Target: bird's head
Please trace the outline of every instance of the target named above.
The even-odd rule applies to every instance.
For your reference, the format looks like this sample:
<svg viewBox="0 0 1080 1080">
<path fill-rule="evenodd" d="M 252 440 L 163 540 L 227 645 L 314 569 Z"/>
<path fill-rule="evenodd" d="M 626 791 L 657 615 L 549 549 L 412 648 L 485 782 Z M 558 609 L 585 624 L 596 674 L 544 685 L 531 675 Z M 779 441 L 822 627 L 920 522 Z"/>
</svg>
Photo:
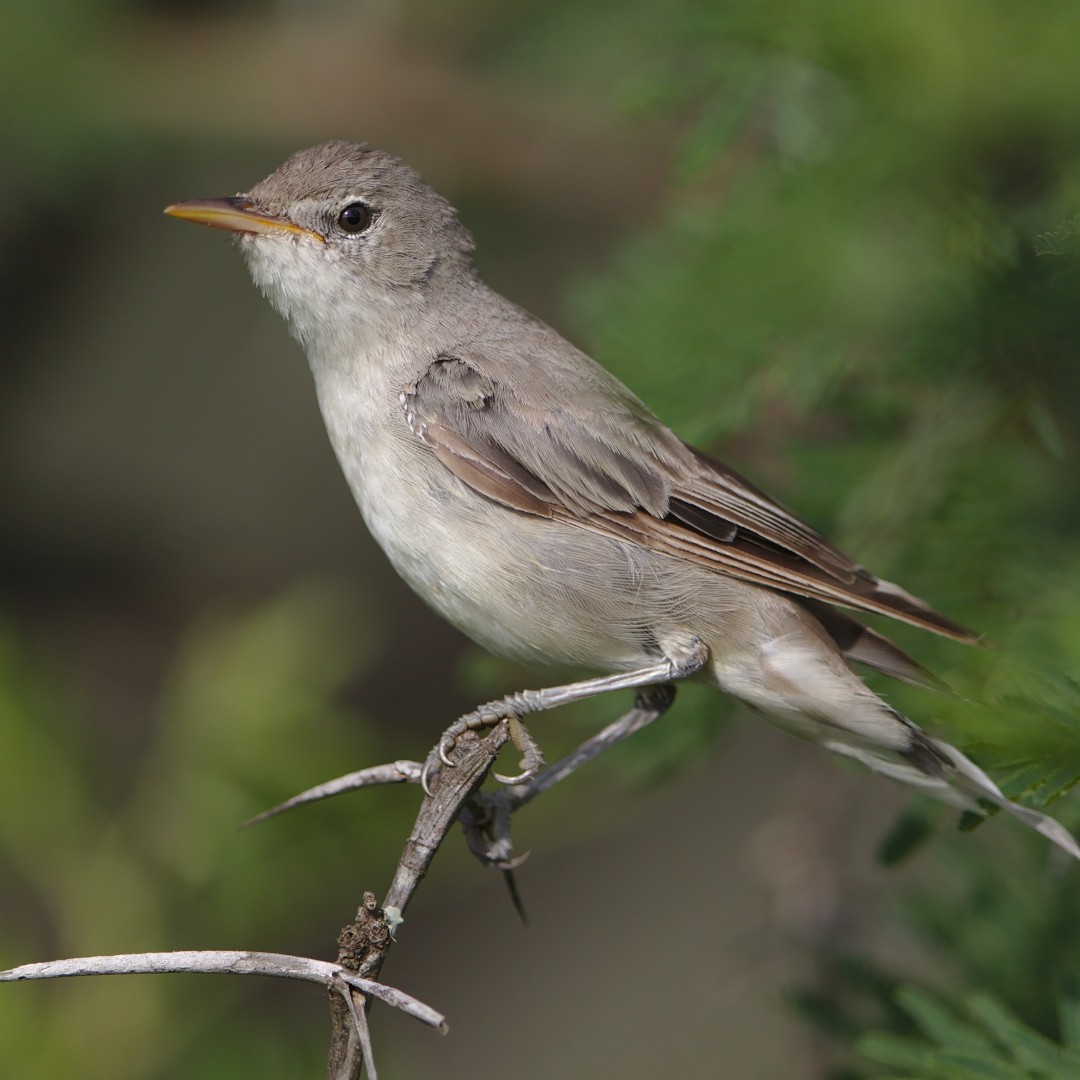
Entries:
<svg viewBox="0 0 1080 1080">
<path fill-rule="evenodd" d="M 399 328 L 474 278 L 471 237 L 448 202 L 426 185 L 417 173 L 395 157 L 363 145 L 332 141 L 298 152 L 248 192 L 232 197 L 190 200 L 168 206 L 166 214 L 236 233 L 254 279 L 303 344 L 310 347 L 338 334 L 379 337 L 387 322 Z"/>
</svg>

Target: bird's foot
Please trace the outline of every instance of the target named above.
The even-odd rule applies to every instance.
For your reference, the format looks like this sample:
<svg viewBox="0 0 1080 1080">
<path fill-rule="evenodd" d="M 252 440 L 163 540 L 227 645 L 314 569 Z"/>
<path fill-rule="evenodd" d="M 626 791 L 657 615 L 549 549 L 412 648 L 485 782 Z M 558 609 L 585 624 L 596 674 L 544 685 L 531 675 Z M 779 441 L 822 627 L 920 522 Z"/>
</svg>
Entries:
<svg viewBox="0 0 1080 1080">
<path fill-rule="evenodd" d="M 459 814 L 459 820 L 463 828 L 469 849 L 485 865 L 503 871 L 510 871 L 520 866 L 528 858 L 528 853 L 514 856 L 511 832 L 511 823 L 514 806 L 502 790 L 477 792 L 469 800 Z"/>
<path fill-rule="evenodd" d="M 490 702 L 461 717 L 446 730 L 427 758 L 422 771 L 421 784 L 426 794 L 432 795 L 431 781 L 440 766 L 454 767 L 451 755 L 461 737 L 467 732 L 477 732 L 493 728 L 500 724 L 506 724 L 510 740 L 522 755 L 520 766 L 522 770 L 518 775 L 508 777 L 494 772 L 495 779 L 504 784 L 513 785 L 526 782 L 536 775 L 545 764 L 542 752 L 522 721 L 521 716 L 543 706 L 532 698 L 539 698 L 540 692 L 525 690 L 497 701 Z"/>
<path fill-rule="evenodd" d="M 507 886 L 512 903 L 523 923 L 529 923 L 513 872 L 528 859 L 528 852 L 514 856 L 511 832 L 511 819 L 516 806 L 510 792 L 504 790 L 476 792 L 461 809 L 458 818 L 463 828 L 469 849 L 485 865 L 501 871 Z"/>
<path fill-rule="evenodd" d="M 519 765 L 522 771 L 515 776 L 507 776 L 497 773 L 492 773 L 496 780 L 507 785 L 513 785 L 525 783 L 537 775 L 546 762 L 538 744 L 521 720 L 514 715 L 506 719 L 512 744 L 522 755 Z"/>
<path fill-rule="evenodd" d="M 496 776 L 501 782 L 512 785 L 524 784 L 535 776 L 543 764 L 543 758 L 538 747 L 521 722 L 523 716 L 617 690 L 642 688 L 673 682 L 693 675 L 703 667 L 709 656 L 706 644 L 694 634 L 676 635 L 664 643 L 665 657 L 652 664 L 635 670 L 538 690 L 524 690 L 484 705 L 460 718 L 447 729 L 425 763 L 421 780 L 425 793 L 431 796 L 431 779 L 440 766 L 453 767 L 454 763 L 450 756 L 457 742 L 466 732 L 487 730 L 505 722 L 511 740 L 523 754 L 521 775 L 513 777 Z"/>
</svg>

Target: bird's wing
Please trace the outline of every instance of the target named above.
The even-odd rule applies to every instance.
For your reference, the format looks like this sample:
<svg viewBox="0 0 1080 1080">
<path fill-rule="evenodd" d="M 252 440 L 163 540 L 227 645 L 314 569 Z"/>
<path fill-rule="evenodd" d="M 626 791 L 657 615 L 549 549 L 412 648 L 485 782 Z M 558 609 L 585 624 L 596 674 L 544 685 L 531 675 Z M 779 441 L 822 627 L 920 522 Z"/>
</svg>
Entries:
<svg viewBox="0 0 1080 1080">
<path fill-rule="evenodd" d="M 459 479 L 480 493 L 514 510 L 564 521 L 707 567 L 746 581 L 816 601 L 884 614 L 958 640 L 975 641 L 977 635 L 943 616 L 898 586 L 878 579 L 827 542 L 819 533 L 724 465 L 686 446 L 606 371 L 592 366 L 572 370 L 576 385 L 551 387 L 541 373 L 532 372 L 528 396 L 481 358 L 442 354 L 400 396 L 409 427 Z"/>
</svg>

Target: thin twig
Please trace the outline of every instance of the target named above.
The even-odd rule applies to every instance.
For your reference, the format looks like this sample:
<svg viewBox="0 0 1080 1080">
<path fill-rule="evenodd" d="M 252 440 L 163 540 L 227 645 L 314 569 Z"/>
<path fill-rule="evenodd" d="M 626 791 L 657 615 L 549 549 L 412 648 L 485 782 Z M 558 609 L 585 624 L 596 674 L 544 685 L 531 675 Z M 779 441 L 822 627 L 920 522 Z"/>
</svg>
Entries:
<svg viewBox="0 0 1080 1080">
<path fill-rule="evenodd" d="M 585 764 L 662 716 L 674 701 L 674 686 L 664 685 L 639 689 L 632 709 L 561 759 L 524 782 L 495 790 L 477 792 L 459 814 L 469 848 L 484 864 L 500 870 L 507 876 L 522 863 L 528 854 L 514 856 L 511 827 L 513 814 L 538 795 L 566 779 Z M 507 881 L 515 906 L 524 919 L 524 912 L 512 878 L 508 876 Z"/>
<path fill-rule="evenodd" d="M 479 788 L 499 751 L 509 737 L 505 724 L 498 725 L 483 740 L 471 732 L 454 747 L 454 768 L 443 768 L 434 791 L 423 800 L 411 833 L 400 858 L 395 876 L 382 905 L 382 912 L 392 912 L 395 918 L 400 918 L 408 906 L 438 849 L 456 820 L 462 807 Z M 354 1022 L 347 1022 L 342 1008 L 333 1008 L 332 1014 L 331 1044 L 328 1059 L 328 1077 L 332 1080 L 358 1080 L 364 1057 L 361 1044 L 362 1035 Z M 369 956 L 362 965 L 361 974 L 376 980 L 394 938 L 388 937 L 384 945 Z"/>
<path fill-rule="evenodd" d="M 239 828 L 245 828 L 258 824 L 296 807 L 325 799 L 350 791 L 366 787 L 396 783 L 419 783 L 422 769 L 421 763 L 407 760 L 399 760 L 394 762 L 356 771 L 312 787 L 269 809 L 258 814 L 244 822 Z"/>
<path fill-rule="evenodd" d="M 336 978 L 369 996 L 376 998 L 437 1030 L 442 1034 L 446 1034 L 449 1028 L 445 1017 L 429 1006 L 396 988 L 380 982 L 360 977 L 350 972 L 338 969 Z"/>
<path fill-rule="evenodd" d="M 29 964 L 0 972 L 0 982 L 13 982 L 93 975 L 154 974 L 180 973 L 258 975 L 318 983 L 332 988 L 338 980 L 365 994 L 379 999 L 443 1033 L 448 1029 L 445 1016 L 401 990 L 357 976 L 337 964 L 284 954 L 217 950 L 198 950 L 92 956 Z"/>
<path fill-rule="evenodd" d="M 505 790 L 514 809 L 524 806 L 539 794 L 572 775 L 576 770 L 614 745 L 657 720 L 669 707 L 674 698 L 674 686 L 666 685 L 643 688 L 638 694 L 634 708 L 528 781 L 509 786 Z M 367 787 L 396 783 L 420 783 L 423 766 L 417 762 L 403 759 L 346 774 L 310 788 L 244 822 L 239 828 L 245 828 L 265 821 L 289 810 Z"/>
<path fill-rule="evenodd" d="M 341 986 L 340 991 L 341 995 L 348 1007 L 354 1030 L 361 1049 L 361 1059 L 363 1066 L 367 1069 L 369 1080 L 378 1080 L 366 1011 L 364 1008 L 357 1008 L 356 1001 L 348 986 Z"/>
<path fill-rule="evenodd" d="M 457 819 L 460 809 L 479 787 L 503 745 L 508 741 L 509 735 L 506 725 L 498 725 L 483 739 L 464 740 L 455 758 L 455 767 L 441 770 L 436 790 L 424 799 L 413 829 L 400 858 L 395 876 L 382 905 L 384 909 L 392 907 L 404 913 L 440 845 Z"/>
<path fill-rule="evenodd" d="M 408 994 L 379 982 L 378 976 L 403 914 L 453 823 L 461 819 L 471 849 L 484 861 L 506 872 L 519 865 L 522 857 L 513 858 L 510 831 L 511 814 L 617 743 L 656 720 L 670 706 L 675 690 L 668 685 L 639 689 L 633 709 L 533 778 L 495 792 L 479 793 L 479 788 L 510 734 L 507 724 L 497 724 L 484 739 L 471 730 L 458 737 L 451 750 L 453 766 L 440 769 L 434 790 L 424 798 L 381 909 L 369 892 L 355 922 L 343 930 L 338 964 L 281 954 L 232 951 L 187 951 L 87 957 L 25 965 L 0 973 L 0 982 L 105 974 L 206 973 L 261 975 L 321 983 L 331 991 L 331 1043 L 327 1069 L 330 1080 L 358 1080 L 365 1067 L 371 1080 L 377 1080 L 366 1015 L 370 1000 L 378 998 L 445 1034 L 446 1018 Z M 258 823 L 294 807 L 360 788 L 391 783 L 421 783 L 426 768 L 418 762 L 402 760 L 351 773 L 307 790 L 244 824 Z"/>
</svg>

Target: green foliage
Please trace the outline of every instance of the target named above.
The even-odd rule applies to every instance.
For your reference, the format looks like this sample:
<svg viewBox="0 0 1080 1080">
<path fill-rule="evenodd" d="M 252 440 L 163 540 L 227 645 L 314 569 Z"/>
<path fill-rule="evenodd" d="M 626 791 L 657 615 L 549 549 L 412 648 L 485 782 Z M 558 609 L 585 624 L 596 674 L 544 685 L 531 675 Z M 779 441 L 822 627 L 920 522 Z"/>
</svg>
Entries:
<svg viewBox="0 0 1080 1080">
<path fill-rule="evenodd" d="M 1077 241 L 1080 236 L 1080 213 L 1070 219 L 1065 220 L 1049 232 L 1035 236 L 1034 247 L 1036 255 L 1054 255 L 1077 254 L 1080 250 Z"/>
<path fill-rule="evenodd" d="M 962 5 L 915 14 L 923 5 L 878 5 L 852 21 L 843 5 L 825 4 L 794 14 L 784 2 L 724 7 L 686 0 L 651 29 L 665 47 L 652 50 L 636 103 L 686 118 L 672 185 L 654 226 L 629 243 L 613 276 L 583 284 L 577 304 L 594 331 L 594 350 L 669 421 L 774 490 L 882 575 L 904 582 L 945 610 L 986 632 L 991 648 L 980 653 L 887 628 L 957 689 L 959 698 L 934 701 L 905 688 L 887 691 L 920 722 L 934 724 L 999 774 L 1011 793 L 1044 806 L 1080 780 L 1080 594 L 1075 588 L 1080 520 L 1080 376 L 1074 358 L 1080 327 L 1076 318 L 1075 209 L 1080 202 L 1080 141 L 1060 102 L 1080 90 L 1076 67 L 1050 75 L 1045 57 L 1060 54 L 1062 35 L 1080 31 L 1080 14 L 1059 4 L 1045 20 L 1023 19 L 1003 3 L 981 6 L 975 33 L 973 10 Z M 1000 94 L 1001 64 L 1008 64 L 1010 94 Z"/>
<path fill-rule="evenodd" d="M 845 1048 L 854 1045 L 867 1030 L 902 1040 L 912 1038 L 917 1031 L 901 989 L 910 985 L 928 986 L 954 1009 L 965 1012 L 958 1003 L 982 994 L 1006 1003 L 1028 1027 L 1046 1039 L 1068 1041 L 1075 1029 L 1062 1023 L 1075 1012 L 1064 1009 L 1060 1001 L 1074 998 L 1080 964 L 1080 924 L 1074 914 L 1080 907 L 1080 875 L 1035 837 L 1016 832 L 1004 836 L 999 830 L 992 838 L 940 835 L 933 849 L 932 874 L 900 889 L 890 905 L 891 922 L 901 924 L 910 939 L 901 961 L 882 958 L 878 950 L 856 953 L 845 939 L 822 945 L 818 959 L 820 975 L 815 984 L 803 986 L 792 996 L 793 1003 L 816 1027 Z M 910 828 L 915 832 L 942 820 L 942 808 L 923 803 Z M 845 1071 L 829 1075 L 864 1080 L 872 1076 L 861 1059 L 851 1059 Z M 891 834 L 880 854 L 889 856 L 902 840 Z"/>
<path fill-rule="evenodd" d="M 987 635 L 987 649 L 967 650 L 892 626 L 885 629 L 957 691 L 942 698 L 873 680 L 902 710 L 973 754 L 1013 797 L 1053 811 L 1075 830 L 1080 820 L 1075 798 L 1056 802 L 1080 780 L 1080 472 L 1076 211 L 1080 203 L 1080 137 L 1062 104 L 1080 94 L 1080 71 L 1062 56 L 1063 41 L 1080 33 L 1080 10 L 1055 4 L 1034 21 L 1010 5 L 876 5 L 852 17 L 848 5 L 714 5 L 685 0 L 659 33 L 632 107 L 683 119 L 681 149 L 654 225 L 629 242 L 613 275 L 583 284 L 576 303 L 594 332 L 594 351 L 679 430 L 711 448 L 797 508 L 878 573 L 902 582 Z M 800 1008 L 845 1048 L 873 1029 L 862 1049 L 922 1080 L 1077 1075 L 1075 1035 L 1054 1007 L 1080 968 L 1080 885 L 1075 867 L 1057 864 L 1041 841 L 996 823 L 992 838 L 943 833 L 953 814 L 919 801 L 882 842 L 881 861 L 894 865 L 917 851 L 932 859 L 933 886 L 906 887 L 895 905 L 916 945 L 908 968 L 839 943 L 822 945 L 823 980 L 795 997 Z M 914 978 L 943 986 L 940 1000 L 896 987 Z M 849 1056 L 841 1076 L 866 1077 L 865 1066 Z"/>
<path fill-rule="evenodd" d="M 242 616 L 209 618 L 194 627 L 166 679 L 134 785 L 119 798 L 107 796 L 77 764 L 84 752 L 80 706 L 43 689 L 58 681 L 40 661 L 28 656 L 9 631 L 0 636 L 0 756 L 4 763 L 4 801 L 12 810 L 0 815 L 0 858 L 7 869 L 2 888 L 15 908 L 40 912 L 32 935 L 9 936 L 7 919 L 0 927 L 2 967 L 54 956 L 227 945 L 253 948 L 304 940 L 306 922 L 324 934 L 356 900 L 355 860 L 337 877 L 342 839 L 355 825 L 355 811 L 342 800 L 249 832 L 237 833 L 236 825 L 309 781 L 313 783 L 344 771 L 343 762 L 382 760 L 364 724 L 336 701 L 344 681 L 377 657 L 360 597 L 328 584 L 299 587 Z M 180 1064 L 207 1033 L 226 1023 L 233 1003 L 259 994 L 259 987 L 223 979 L 138 979 L 110 980 L 90 999 L 71 986 L 26 987 L 30 993 L 6 995 L 0 1023 L 6 1070 L 9 1075 L 111 1077 L 185 1074 Z M 362 851 L 374 883 L 384 877 L 407 826 L 384 801 L 381 813 L 365 814 Z M 288 1047 L 263 1035 L 265 1053 L 293 1061 L 293 1076 L 319 1059 L 325 1039 L 318 1013 L 305 1039 L 290 1031 Z M 233 1034 L 218 1041 L 221 1075 L 237 1075 L 251 1068 L 250 1048 Z M 264 989 L 265 1006 L 272 1014 L 282 1000 Z M 29 1026 L 36 1038 L 18 1037 Z"/>
<path fill-rule="evenodd" d="M 1060 1044 L 1048 1039 L 1024 1023 L 1001 1001 L 988 995 L 972 995 L 953 1005 L 912 987 L 905 987 L 896 994 L 899 1006 L 915 1023 L 922 1037 L 901 1037 L 888 1033 L 869 1033 L 858 1045 L 863 1055 L 894 1070 L 883 1076 L 915 1078 L 922 1080 L 1070 1080 L 1080 1074 L 1080 1031 L 1076 1030 L 1080 1011 L 1080 998 L 1065 998 L 1061 1007 L 1064 1042 Z"/>
<path fill-rule="evenodd" d="M 1012 0 L 859 4 L 830 0 L 530 1 L 416 0 L 391 7 L 433 46 L 458 48 L 463 82 L 487 73 L 498 93 L 534 95 L 559 124 L 612 108 L 673 138 L 667 182 L 629 223 L 610 270 L 567 289 L 589 348 L 686 437 L 718 453 L 802 513 L 869 566 L 987 633 L 987 649 L 969 649 L 890 625 L 889 633 L 958 691 L 952 698 L 874 682 L 904 711 L 967 749 L 1015 796 L 1080 825 L 1074 786 L 1080 776 L 1080 319 L 1080 131 L 1074 114 L 1080 97 L 1080 5 L 1058 1 L 1033 10 Z M 238 837 L 231 826 L 300 786 L 409 749 L 380 747 L 345 688 L 380 663 L 378 613 L 334 588 L 300 588 L 241 615 L 199 615 L 168 669 L 149 728 L 127 744 L 89 745 L 88 704 L 66 698 L 61 671 L 24 643 L 12 618 L 0 626 L 1 954 L 11 964 L 52 955 L 205 945 L 282 947 L 336 924 L 368 879 L 383 881 L 404 827 L 393 793 L 366 793 L 362 841 L 343 861 L 340 838 L 358 827 L 350 805 L 327 804 Z M 881 859 L 892 866 L 917 852 L 928 882 L 896 886 L 896 918 L 913 944 L 908 969 L 869 948 L 822 946 L 822 975 L 797 1001 L 848 1050 L 845 1075 L 866 1077 L 869 1058 L 903 1076 L 1059 1079 L 1079 1072 L 1080 1006 L 1069 988 L 1080 967 L 1080 880 L 1042 842 L 1000 822 L 960 837 L 948 811 L 919 802 L 882 842 Z M 163 41 L 183 36 L 138 20 L 140 5 L 6 5 L 0 39 L 8 90 L 6 205 L 32 236 L 34 255 L 60 252 L 79 274 L 76 245 L 56 246 L 79 221 L 108 214 L 92 184 L 175 134 L 191 89 L 177 82 L 167 103 L 146 101 L 131 73 L 156 68 Z M 277 1035 L 278 999 L 264 998 L 269 1023 L 259 1040 L 236 1039 L 232 1003 L 257 991 L 222 980 L 112 980 L 89 999 L 64 986 L 5 993 L 0 1025 L 5 1073 L 25 1076 L 299 1075 L 326 1045 L 321 1012 L 306 1035 Z M 707 756 L 724 707 L 712 696 L 684 694 L 673 717 L 618 751 L 619 766 L 646 780 Z M 193 122 L 233 143 L 266 135 L 284 146 L 323 136 L 325 123 L 364 123 L 370 111 L 344 103 L 342 113 L 277 119 L 223 107 Z M 101 777 L 122 750 L 130 783 L 112 791 Z M 593 731 L 611 705 L 594 702 L 570 719 Z M 507 669 L 489 670 L 471 685 L 505 690 Z M 100 307 L 128 316 L 142 301 L 124 296 Z M 127 201 L 109 230 L 136 227 Z M 185 30 L 212 33 L 209 11 Z M 547 207 L 532 228 L 558 226 Z M 53 212 L 34 211 L 53 192 Z"/>
</svg>

